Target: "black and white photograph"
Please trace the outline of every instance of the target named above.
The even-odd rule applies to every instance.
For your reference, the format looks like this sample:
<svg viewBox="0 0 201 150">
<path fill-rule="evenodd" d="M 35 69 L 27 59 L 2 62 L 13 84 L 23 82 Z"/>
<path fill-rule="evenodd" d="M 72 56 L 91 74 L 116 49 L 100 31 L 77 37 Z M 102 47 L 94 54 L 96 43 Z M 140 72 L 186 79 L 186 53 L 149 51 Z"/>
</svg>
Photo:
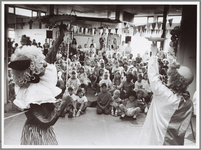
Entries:
<svg viewBox="0 0 201 150">
<path fill-rule="evenodd" d="M 127 1 L 123 2 L 117 1 L 6 1 L 1 1 L 1 77 L 1 94 L 2 101 L 1 130 L 1 141 L 2 148 L 63 148 L 67 149 L 78 148 L 118 148 L 127 149 L 145 148 L 149 149 L 160 148 L 199 148 L 199 94 L 200 18 L 200 1 L 172 2 L 164 1 Z"/>
</svg>

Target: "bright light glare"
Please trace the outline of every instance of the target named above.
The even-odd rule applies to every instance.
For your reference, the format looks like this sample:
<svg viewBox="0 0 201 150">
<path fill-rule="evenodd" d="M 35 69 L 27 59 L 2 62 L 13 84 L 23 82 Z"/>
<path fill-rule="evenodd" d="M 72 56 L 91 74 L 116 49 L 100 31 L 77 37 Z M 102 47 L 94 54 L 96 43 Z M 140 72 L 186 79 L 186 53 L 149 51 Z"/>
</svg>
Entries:
<svg viewBox="0 0 201 150">
<path fill-rule="evenodd" d="M 25 16 L 32 17 L 32 11 L 30 10 L 19 8 L 15 8 L 16 14 L 19 15 Z"/>
<path fill-rule="evenodd" d="M 137 25 L 142 24 L 146 24 L 147 22 L 147 17 L 137 17 L 135 18 L 134 19 L 134 24 L 139 24 Z"/>
</svg>

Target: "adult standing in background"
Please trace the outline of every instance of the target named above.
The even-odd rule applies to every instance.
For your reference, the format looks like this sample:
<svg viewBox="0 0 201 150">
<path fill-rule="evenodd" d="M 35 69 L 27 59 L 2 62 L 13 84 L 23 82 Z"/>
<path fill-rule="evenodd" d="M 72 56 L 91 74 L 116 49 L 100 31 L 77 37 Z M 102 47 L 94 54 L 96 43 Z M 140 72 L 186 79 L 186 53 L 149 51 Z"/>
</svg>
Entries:
<svg viewBox="0 0 201 150">
<path fill-rule="evenodd" d="M 92 43 L 95 49 L 98 47 L 96 47 L 96 43 L 95 43 L 93 38 L 92 38 L 90 46 Z"/>
<path fill-rule="evenodd" d="M 37 43 L 35 39 L 33 39 L 32 45 L 36 46 L 37 48 Z"/>
<path fill-rule="evenodd" d="M 106 52 L 107 54 L 108 49 L 106 45 L 106 43 L 104 43 L 102 49 L 101 48 L 102 52 Z"/>
<path fill-rule="evenodd" d="M 106 44 L 106 40 L 105 37 L 101 36 L 103 37 L 100 37 L 99 41 L 100 45 L 100 50 L 102 50 L 104 45 Z"/>
<path fill-rule="evenodd" d="M 70 43 L 69 53 L 69 57 L 71 60 L 71 57 L 77 54 L 77 41 L 74 37 L 71 44 Z"/>
<path fill-rule="evenodd" d="M 119 48 L 118 44 L 117 41 L 118 43 L 116 36 L 114 39 L 113 37 L 113 42 L 111 46 L 112 50 L 113 49 L 116 53 Z"/>
<path fill-rule="evenodd" d="M 126 46 L 125 45 L 125 41 L 122 41 L 122 45 L 119 47 L 119 51 L 122 56 L 126 55 L 125 54 L 125 50 Z"/>
<path fill-rule="evenodd" d="M 136 59 L 136 63 L 138 63 L 138 64 L 142 62 L 142 58 L 138 52 Z"/>
<path fill-rule="evenodd" d="M 127 46 L 125 48 L 125 55 L 128 56 L 132 53 L 131 43 L 132 42 L 128 41 Z"/>
<path fill-rule="evenodd" d="M 37 47 L 42 49 L 41 43 L 39 41 Z"/>
<path fill-rule="evenodd" d="M 45 57 L 48 52 L 48 48 L 49 50 L 50 46 L 47 42 L 47 39 L 45 39 L 45 44 L 44 42 L 43 47 L 44 48 L 43 55 L 44 53 Z"/>
</svg>

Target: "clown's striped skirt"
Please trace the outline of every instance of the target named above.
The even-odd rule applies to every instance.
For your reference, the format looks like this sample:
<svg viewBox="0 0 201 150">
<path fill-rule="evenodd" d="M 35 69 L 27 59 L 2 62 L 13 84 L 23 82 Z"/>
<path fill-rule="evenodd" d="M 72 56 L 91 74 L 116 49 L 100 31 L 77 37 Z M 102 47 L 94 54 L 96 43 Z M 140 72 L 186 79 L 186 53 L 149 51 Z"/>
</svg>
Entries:
<svg viewBox="0 0 201 150">
<path fill-rule="evenodd" d="M 43 128 L 37 125 L 30 124 L 26 122 L 23 129 L 21 139 L 21 145 L 58 145 L 58 142 L 57 142 L 55 133 L 53 127 L 51 126 L 48 128 Z"/>
</svg>

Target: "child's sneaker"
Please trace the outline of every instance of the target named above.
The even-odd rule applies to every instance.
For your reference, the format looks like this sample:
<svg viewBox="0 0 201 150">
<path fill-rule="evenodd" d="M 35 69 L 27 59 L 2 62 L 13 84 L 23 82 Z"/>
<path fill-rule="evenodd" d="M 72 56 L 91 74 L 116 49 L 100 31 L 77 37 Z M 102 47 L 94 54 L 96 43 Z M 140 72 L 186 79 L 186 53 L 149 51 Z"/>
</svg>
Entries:
<svg viewBox="0 0 201 150">
<path fill-rule="evenodd" d="M 76 114 L 76 110 L 74 108 L 73 112 L 73 116 L 74 118 Z"/>
<path fill-rule="evenodd" d="M 114 111 L 112 109 L 111 111 L 111 115 L 114 115 Z"/>
<path fill-rule="evenodd" d="M 145 113 L 146 115 L 148 111 L 148 107 L 146 107 L 144 111 Z"/>
<path fill-rule="evenodd" d="M 124 119 L 125 115 L 126 114 L 122 114 L 120 118 L 120 119 Z"/>
<path fill-rule="evenodd" d="M 76 117 L 80 116 L 80 111 L 78 111 L 76 115 Z"/>
<path fill-rule="evenodd" d="M 73 116 L 73 112 L 69 112 L 68 118 L 72 118 Z"/>
<path fill-rule="evenodd" d="M 136 120 L 136 115 L 134 115 L 133 118 L 133 120 Z"/>
<path fill-rule="evenodd" d="M 115 117 L 117 117 L 118 111 L 116 109 L 115 113 Z"/>
</svg>

